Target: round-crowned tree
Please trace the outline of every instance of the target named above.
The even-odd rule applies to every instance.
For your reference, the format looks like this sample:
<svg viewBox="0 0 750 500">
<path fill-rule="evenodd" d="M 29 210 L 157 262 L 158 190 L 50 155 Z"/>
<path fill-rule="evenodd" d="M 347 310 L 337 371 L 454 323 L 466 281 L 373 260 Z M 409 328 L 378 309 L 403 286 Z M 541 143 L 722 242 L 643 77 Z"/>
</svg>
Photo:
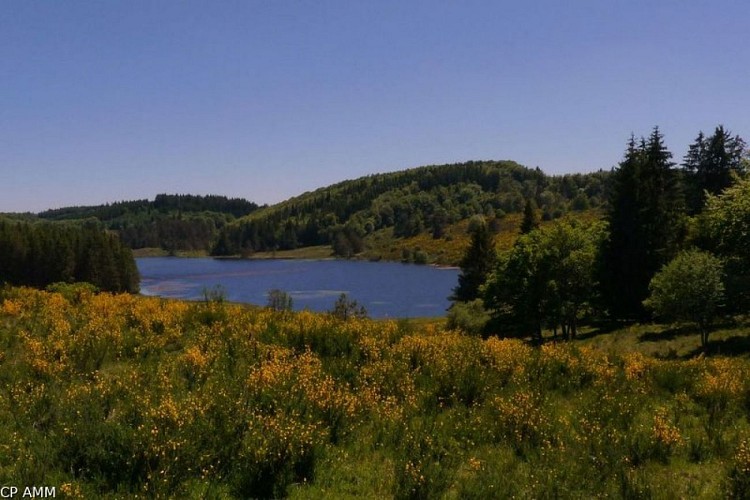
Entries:
<svg viewBox="0 0 750 500">
<path fill-rule="evenodd" d="M 702 347 L 707 347 L 710 326 L 715 318 L 724 298 L 723 269 L 721 260 L 710 253 L 697 250 L 689 250 L 681 253 L 665 266 L 654 276 L 649 285 L 650 295 L 644 302 L 645 306 L 653 311 L 659 317 L 672 321 L 684 321 L 694 323 L 700 331 Z"/>
</svg>

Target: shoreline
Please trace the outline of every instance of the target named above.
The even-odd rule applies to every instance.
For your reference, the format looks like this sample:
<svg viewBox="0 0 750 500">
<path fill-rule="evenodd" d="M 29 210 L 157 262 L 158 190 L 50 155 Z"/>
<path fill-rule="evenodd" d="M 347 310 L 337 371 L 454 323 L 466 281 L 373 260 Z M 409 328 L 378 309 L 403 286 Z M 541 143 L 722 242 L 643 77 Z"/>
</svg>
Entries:
<svg viewBox="0 0 750 500">
<path fill-rule="evenodd" d="M 218 260 L 314 260 L 328 261 L 332 260 L 351 261 L 400 263 L 421 266 L 427 266 L 439 269 L 460 270 L 460 266 L 448 264 L 435 263 L 419 264 L 397 260 L 391 260 L 383 258 L 369 258 L 361 254 L 348 259 L 334 256 L 330 246 L 315 246 L 311 247 L 303 247 L 292 250 L 283 250 L 267 252 L 259 252 L 246 256 L 237 254 L 224 256 L 212 256 L 206 251 L 179 251 L 171 253 L 165 250 L 156 248 L 147 248 L 132 250 L 134 258 L 149 258 L 164 257 L 187 258 L 210 258 Z"/>
</svg>

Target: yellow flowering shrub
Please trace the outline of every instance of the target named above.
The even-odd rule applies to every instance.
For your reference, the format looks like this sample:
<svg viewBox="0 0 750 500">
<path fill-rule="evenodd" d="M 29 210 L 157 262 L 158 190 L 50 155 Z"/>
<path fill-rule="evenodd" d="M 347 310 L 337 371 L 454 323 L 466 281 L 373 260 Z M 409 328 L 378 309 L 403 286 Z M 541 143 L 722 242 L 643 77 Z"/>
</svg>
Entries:
<svg viewBox="0 0 750 500">
<path fill-rule="evenodd" d="M 516 339 L 479 339 L 429 326 L 362 319 L 342 321 L 325 314 L 281 312 L 217 302 L 192 303 L 126 295 L 46 292 L 23 288 L 6 288 L 0 306 L 0 478 L 8 484 L 19 479 L 59 484 L 59 492 L 69 497 L 230 498 L 301 496 L 330 498 L 347 497 L 589 497 L 648 496 L 651 472 L 688 463 L 692 471 L 675 497 L 714 487 L 700 475 L 703 466 L 725 471 L 723 495 L 744 498 L 750 494 L 750 448 L 746 436 L 750 365 L 746 359 L 715 356 L 663 361 L 637 353 L 610 354 L 578 344 L 549 342 L 537 347 Z"/>
</svg>

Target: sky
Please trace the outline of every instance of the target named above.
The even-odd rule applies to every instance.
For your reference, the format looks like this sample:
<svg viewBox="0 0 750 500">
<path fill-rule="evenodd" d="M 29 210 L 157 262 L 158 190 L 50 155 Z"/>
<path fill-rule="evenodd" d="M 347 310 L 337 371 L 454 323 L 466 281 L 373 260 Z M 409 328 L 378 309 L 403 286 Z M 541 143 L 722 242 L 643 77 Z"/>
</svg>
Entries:
<svg viewBox="0 0 750 500">
<path fill-rule="evenodd" d="M 750 141 L 750 29 L 750 2 L 685 0 L 465 1 L 111 1 L 72 1 L 3 0 L 0 4 L 0 212 L 20 212 L 148 198 L 160 193 L 219 194 L 268 204 L 346 179 L 419 166 L 475 160 L 508 159 L 555 174 L 611 169 L 620 161 L 630 134 L 647 135 L 658 125 L 678 163 L 700 130 L 711 133 L 719 123 Z"/>
</svg>

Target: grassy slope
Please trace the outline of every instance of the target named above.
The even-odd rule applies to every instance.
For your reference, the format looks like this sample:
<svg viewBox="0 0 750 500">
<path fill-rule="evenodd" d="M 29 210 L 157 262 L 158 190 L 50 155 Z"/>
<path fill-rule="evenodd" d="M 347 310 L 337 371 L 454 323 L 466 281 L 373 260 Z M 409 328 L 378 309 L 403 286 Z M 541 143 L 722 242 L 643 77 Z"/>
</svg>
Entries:
<svg viewBox="0 0 750 500">
<path fill-rule="evenodd" d="M 369 259 L 380 259 L 394 261 L 401 261 L 403 250 L 413 251 L 418 250 L 426 252 L 428 259 L 428 263 L 453 266 L 458 265 L 469 242 L 468 227 L 469 221 L 465 220 L 447 227 L 442 238 L 436 239 L 426 232 L 407 238 L 393 238 L 393 228 L 388 228 L 377 232 L 365 238 L 365 249 L 363 256 Z M 509 214 L 501 220 L 499 233 L 495 237 L 496 247 L 500 252 L 509 249 L 517 237 L 522 218 L 522 214 Z"/>
<path fill-rule="evenodd" d="M 590 328 L 584 330 L 579 341 L 580 345 L 588 346 L 599 350 L 617 355 L 630 352 L 638 352 L 650 357 L 669 359 L 688 359 L 702 354 L 699 336 L 694 326 L 688 325 L 677 326 L 652 323 L 653 324 L 637 324 L 625 326 L 609 331 Z M 709 338 L 709 354 L 733 356 L 750 359 L 750 324 L 744 317 L 720 325 L 716 325 Z"/>
<path fill-rule="evenodd" d="M 365 250 L 362 257 L 375 260 L 382 258 L 383 260 L 396 261 L 402 260 L 402 253 L 404 249 L 411 251 L 421 250 L 427 253 L 428 263 L 442 265 L 457 266 L 469 244 L 469 237 L 468 232 L 469 220 L 464 220 L 449 226 L 445 231 L 443 238 L 435 239 L 427 231 L 411 238 L 394 238 L 392 228 L 381 230 L 365 238 Z M 522 220 L 522 214 L 508 214 L 499 222 L 499 230 L 495 237 L 496 248 L 499 253 L 509 250 L 513 245 L 520 232 L 520 227 Z M 587 210 L 580 212 L 572 212 L 566 216 L 584 222 L 590 222 L 601 218 L 601 210 Z M 550 224 L 545 220 L 541 225 Z"/>
</svg>

